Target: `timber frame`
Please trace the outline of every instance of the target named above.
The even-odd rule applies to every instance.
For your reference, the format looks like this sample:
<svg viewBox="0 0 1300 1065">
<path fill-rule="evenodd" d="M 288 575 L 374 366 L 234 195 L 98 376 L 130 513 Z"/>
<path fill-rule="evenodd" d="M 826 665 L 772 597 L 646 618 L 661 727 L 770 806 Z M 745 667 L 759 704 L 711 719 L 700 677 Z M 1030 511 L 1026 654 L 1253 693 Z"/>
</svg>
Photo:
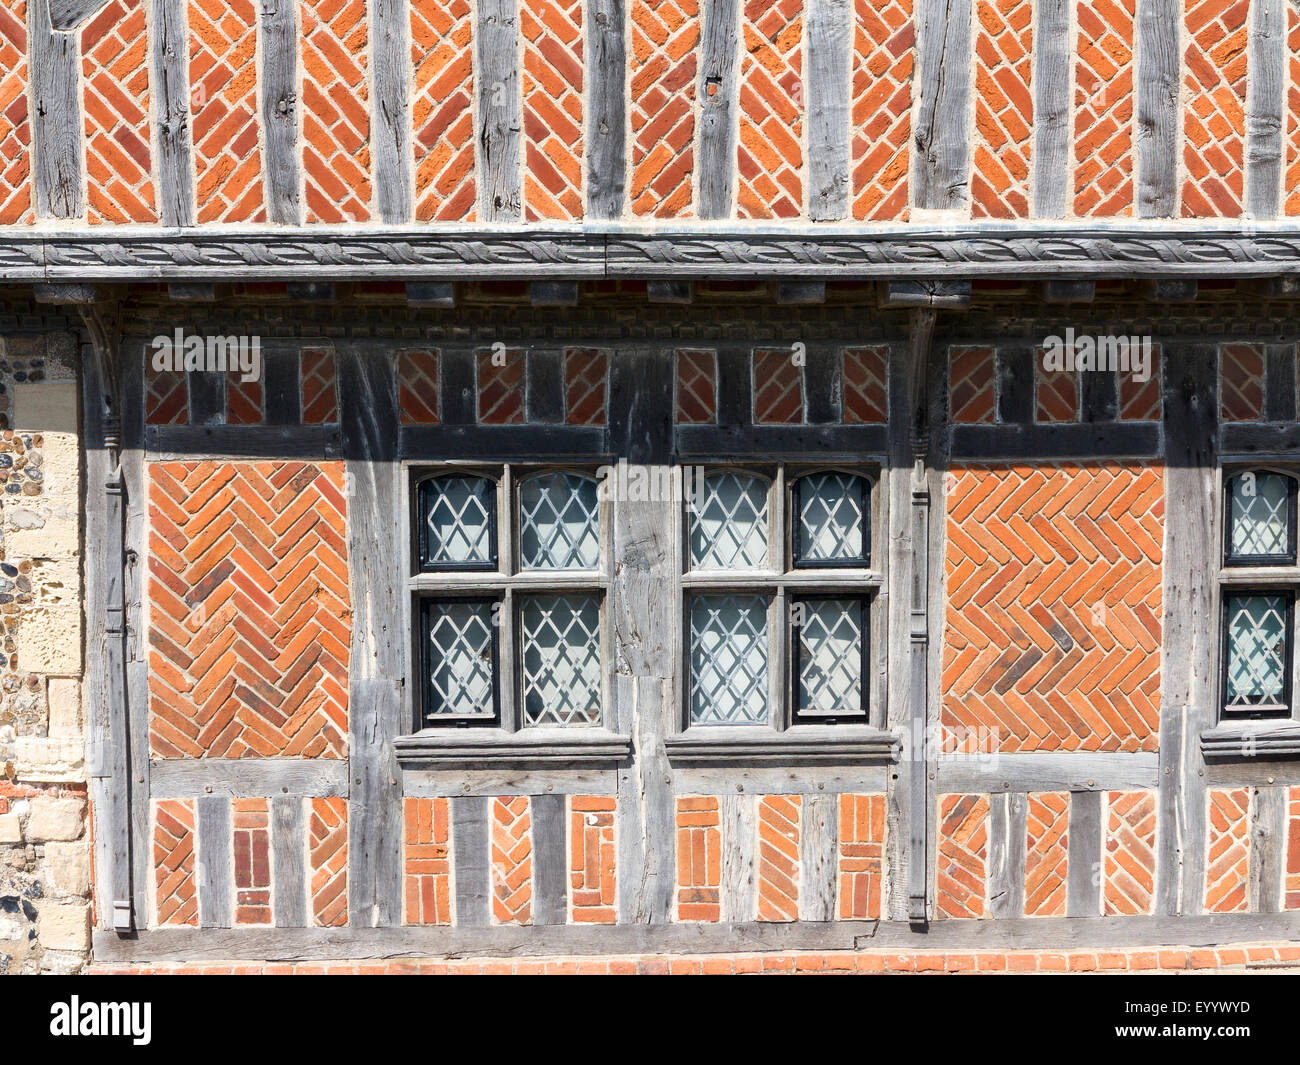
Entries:
<svg viewBox="0 0 1300 1065">
<path fill-rule="evenodd" d="M 140 398 L 146 341 L 137 323 L 120 342 L 89 320 L 84 376 L 89 485 L 111 474 L 109 441 L 99 397 L 113 376 L 121 399 L 122 522 L 88 494 L 87 573 L 110 572 L 113 558 L 125 558 L 126 682 L 119 704 L 113 656 L 90 649 L 91 735 L 126 734 L 130 743 L 92 770 L 96 803 L 109 825 L 96 839 L 101 903 L 131 899 L 132 920 L 95 932 L 95 955 L 102 960 L 419 956 L 469 951 L 508 954 L 863 947 L 1112 946 L 1160 942 L 1203 943 L 1300 937 L 1300 913 L 1282 910 L 1275 853 L 1251 870 L 1256 914 L 1202 914 L 1207 786 L 1300 784 L 1300 743 L 1295 728 L 1274 730 L 1248 764 L 1229 755 L 1239 737 L 1214 726 L 1213 675 L 1195 665 L 1213 647 L 1217 528 L 1213 488 L 1221 450 L 1234 461 L 1266 451 L 1278 461 L 1300 454 L 1296 426 L 1218 426 L 1215 346 L 1198 339 L 1163 335 L 1164 413 L 1154 424 L 1035 426 L 1032 411 L 1013 393 L 1004 412 L 1023 424 L 948 425 L 948 344 L 966 336 L 967 287 L 949 283 L 888 286 L 894 327 L 888 338 L 891 423 L 885 426 L 674 425 L 662 412 L 672 409 L 674 341 L 620 341 L 611 360 L 608 427 L 480 427 L 464 394 L 449 394 L 439 427 L 401 426 L 395 400 L 394 341 L 329 338 L 339 362 L 341 427 L 146 427 Z M 884 728 L 862 727 L 836 745 L 801 738 L 721 751 L 674 733 L 667 720 L 680 670 L 677 630 L 657 575 L 672 567 L 680 532 L 653 507 L 619 506 L 613 520 L 614 567 L 609 635 L 617 644 L 611 735 L 593 736 L 591 745 L 441 744 L 408 735 L 403 597 L 408 545 L 396 517 L 406 504 L 406 467 L 447 459 L 589 461 L 621 459 L 655 468 L 759 453 L 794 462 L 879 461 L 887 525 L 872 536 L 890 571 L 887 716 Z M 1163 457 L 1167 466 L 1162 701 L 1158 752 L 1003 754 L 994 766 L 932 759 L 923 747 L 939 713 L 945 546 L 944 474 L 954 462 L 1095 456 Z M 146 460 L 191 456 L 342 458 L 355 487 L 348 516 L 354 611 L 349 759 L 149 760 L 139 564 Z M 844 790 L 879 791 L 887 796 L 889 889 L 880 920 L 767 923 L 743 919 L 738 895 L 724 895 L 723 920 L 709 927 L 674 923 L 673 795 L 718 795 L 723 818 L 739 819 L 738 796 L 779 790 L 822 804 Z M 302 797 L 346 796 L 351 814 L 350 925 L 347 929 L 231 928 L 229 906 L 208 904 L 199 930 L 142 930 L 147 912 L 149 797 L 195 799 L 202 838 L 228 832 L 226 798 L 270 795 L 277 821 L 293 829 Z M 570 927 L 542 897 L 533 929 L 488 926 L 486 868 L 458 871 L 457 907 L 474 920 L 451 928 L 401 927 L 401 805 L 403 797 L 453 797 L 458 806 L 452 835 L 465 846 L 486 839 L 488 798 L 514 789 L 537 797 L 535 831 L 564 833 L 564 797 L 606 790 L 618 795 L 619 924 L 602 928 Z M 1106 919 L 1092 869 L 1100 860 L 1104 791 L 1154 790 L 1160 815 L 1154 916 Z M 934 921 L 934 864 L 938 795 L 956 791 L 989 796 L 991 921 Z M 1041 790 L 1070 791 L 1070 873 L 1067 918 L 1020 919 L 1012 867 L 1022 858 L 1026 795 Z M 730 340 L 717 346 L 720 394 L 733 404 L 750 341 Z M 1258 839 L 1283 840 L 1286 812 L 1274 794 L 1256 810 Z M 229 863 L 201 847 L 201 866 L 211 899 L 229 894 Z M 475 343 L 439 344 L 454 380 L 466 380 Z M 112 588 L 98 579 L 88 585 L 88 618 L 111 606 Z M 1032 370 L 1030 346 L 1010 341 L 1008 374 Z M 810 368 L 830 358 L 831 342 L 809 344 Z M 268 345 L 268 360 L 302 341 L 277 338 Z M 538 884 L 564 875 L 542 861 Z M 1084 321 L 1099 313 L 1085 304 L 1073 308 Z M 1100 411 L 1109 399 L 1084 396 Z"/>
</svg>

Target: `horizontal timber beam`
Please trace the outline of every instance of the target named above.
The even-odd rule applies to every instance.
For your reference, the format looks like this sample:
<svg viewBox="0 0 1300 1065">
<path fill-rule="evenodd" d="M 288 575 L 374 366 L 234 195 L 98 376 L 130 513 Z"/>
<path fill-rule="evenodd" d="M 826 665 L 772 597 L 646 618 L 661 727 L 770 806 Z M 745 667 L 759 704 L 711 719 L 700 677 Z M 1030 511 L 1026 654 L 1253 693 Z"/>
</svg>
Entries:
<svg viewBox="0 0 1300 1065">
<path fill-rule="evenodd" d="M 77 230 L 11 232 L 0 236 L 0 281 L 56 282 L 285 280 L 300 283 L 352 280 L 470 280 L 478 278 L 568 280 L 615 278 L 873 279 L 956 282 L 978 278 L 1106 278 L 1287 277 L 1300 274 L 1300 222 L 1254 223 L 1250 226 L 1133 223 L 1068 227 L 1038 224 L 860 228 L 806 226 L 752 228 L 706 225 L 649 230 L 620 225 L 533 226 L 510 224 L 488 226 L 256 227 L 209 229 L 141 228 L 119 233 Z"/>
<path fill-rule="evenodd" d="M 505 957 L 586 954 L 740 953 L 760 951 L 1011 949 L 1020 950 L 1173 946 L 1189 947 L 1300 939 L 1300 911 L 1268 914 L 1227 914 L 1175 917 L 1024 918 L 938 921 L 922 932 L 904 922 L 859 921 L 768 923 L 519 927 L 422 927 L 283 929 L 183 929 L 142 932 L 130 939 L 96 931 L 93 948 L 96 962 L 267 961 L 434 957 L 451 954 Z"/>
</svg>

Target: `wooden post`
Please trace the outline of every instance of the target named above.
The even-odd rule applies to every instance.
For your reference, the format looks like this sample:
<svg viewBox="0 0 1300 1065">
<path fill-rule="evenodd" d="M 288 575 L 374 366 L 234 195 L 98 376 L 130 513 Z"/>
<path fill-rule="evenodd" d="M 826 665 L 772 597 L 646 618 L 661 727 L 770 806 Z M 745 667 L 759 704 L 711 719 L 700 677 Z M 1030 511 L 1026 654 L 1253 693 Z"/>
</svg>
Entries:
<svg viewBox="0 0 1300 1065">
<path fill-rule="evenodd" d="M 297 51 L 298 37 L 294 0 L 267 0 L 262 4 L 258 31 L 262 62 L 260 103 L 265 145 L 265 174 L 268 218 L 273 223 L 297 225 L 300 221 L 300 190 Z"/>
<path fill-rule="evenodd" d="M 614 220 L 621 218 L 625 204 L 627 157 L 626 22 L 625 0 L 587 0 L 588 95 L 587 210 L 591 219 Z"/>
<path fill-rule="evenodd" d="M 394 517 L 400 510 L 395 369 L 392 349 L 340 344 L 337 350 L 342 429 L 347 467 L 347 508 L 353 615 L 349 677 L 349 903 L 351 925 L 375 927 L 401 923 L 402 785 L 392 741 L 403 732 L 402 689 L 404 682 L 401 589 L 404 555 Z"/>
<path fill-rule="evenodd" d="M 917 926 L 928 924 L 930 901 L 929 878 L 930 823 L 932 800 L 929 739 L 930 667 L 930 555 L 931 495 L 927 465 L 932 460 L 929 417 L 930 366 L 936 311 L 925 307 L 911 311 L 912 400 L 911 551 L 909 646 L 909 697 L 908 730 L 903 755 L 909 762 L 909 797 L 908 920 Z"/>
<path fill-rule="evenodd" d="M 916 10 L 919 103 L 913 140 L 914 203 L 920 208 L 937 210 L 962 209 L 968 201 L 969 175 L 971 0 L 919 0 Z"/>
<path fill-rule="evenodd" d="M 39 120 L 32 123 L 34 143 L 34 177 L 37 216 L 41 218 L 78 218 L 83 214 L 82 141 L 79 93 L 80 78 L 76 33 L 57 30 L 52 21 L 50 0 L 32 0 L 29 16 L 30 34 L 29 42 L 32 107 Z"/>
<path fill-rule="evenodd" d="M 1198 344 L 1175 347 L 1167 345 L 1164 353 L 1165 497 L 1166 519 L 1163 576 L 1163 623 L 1156 887 L 1156 913 L 1171 915 L 1199 914 L 1203 900 L 1206 820 L 1205 781 L 1198 734 L 1215 721 L 1214 705 L 1215 579 L 1217 568 L 1215 481 L 1218 405 L 1216 347 Z"/>
<path fill-rule="evenodd" d="M 393 224 L 410 222 L 413 198 L 408 75 L 410 44 L 410 17 L 406 0 L 370 0 L 371 41 L 375 96 L 373 141 L 374 175 L 378 212 L 383 222 Z"/>
<path fill-rule="evenodd" d="M 739 41 L 739 8 L 737 0 L 705 0 L 701 36 L 700 77 L 697 89 L 700 111 L 698 142 L 698 214 L 703 219 L 727 218 L 731 215 L 735 181 L 737 122 L 737 76 Z"/>
<path fill-rule="evenodd" d="M 88 482 L 92 477 L 102 485 L 101 496 L 88 495 L 87 534 L 94 534 L 95 564 L 87 567 L 93 585 L 87 591 L 87 616 L 92 619 L 93 647 L 88 647 L 87 664 L 91 677 L 92 735 L 91 776 L 106 779 L 109 890 L 104 900 L 110 909 L 103 917 L 116 932 L 132 931 L 136 914 L 133 886 L 133 748 L 127 702 L 125 559 L 126 503 L 123 475 L 120 385 L 122 378 L 116 325 L 95 303 L 78 306 L 90 341 L 92 361 L 86 380 L 87 454 L 95 453 L 95 462 L 88 461 Z M 96 740 L 107 744 L 107 750 L 94 750 Z"/>
<path fill-rule="evenodd" d="M 194 215 L 188 82 L 187 77 L 188 42 L 185 31 L 184 0 L 151 0 L 151 51 L 158 153 L 156 173 L 161 223 L 166 226 L 188 226 L 194 224 Z"/>
<path fill-rule="evenodd" d="M 519 56 L 517 0 L 480 0 L 475 33 L 477 76 L 478 169 L 479 219 L 488 222 L 519 221 L 522 206 L 520 160 L 520 111 Z"/>
</svg>

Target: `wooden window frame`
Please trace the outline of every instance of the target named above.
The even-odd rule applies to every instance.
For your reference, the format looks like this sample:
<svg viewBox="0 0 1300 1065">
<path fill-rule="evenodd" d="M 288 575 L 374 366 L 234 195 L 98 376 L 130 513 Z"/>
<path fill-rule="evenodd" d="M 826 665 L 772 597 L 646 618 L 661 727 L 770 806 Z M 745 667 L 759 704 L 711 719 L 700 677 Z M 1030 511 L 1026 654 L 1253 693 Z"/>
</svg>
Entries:
<svg viewBox="0 0 1300 1065">
<path fill-rule="evenodd" d="M 1294 694 L 1300 688 L 1296 674 L 1300 659 L 1294 652 L 1297 633 L 1295 604 L 1300 595 L 1300 563 L 1294 558 L 1234 558 L 1231 554 L 1231 507 L 1230 484 L 1233 479 L 1247 472 L 1279 474 L 1289 479 L 1289 535 L 1292 548 L 1296 545 L 1296 504 L 1300 481 L 1300 468 L 1290 464 L 1272 462 L 1265 459 L 1225 461 L 1218 470 L 1216 493 L 1216 519 L 1221 526 L 1215 539 L 1219 546 L 1219 568 L 1215 585 L 1216 601 L 1214 605 L 1217 631 L 1216 700 L 1219 728 L 1254 724 L 1264 729 L 1288 726 L 1298 722 Z M 1248 707 L 1229 707 L 1227 703 L 1227 673 L 1229 657 L 1227 602 L 1229 597 L 1249 594 L 1281 594 L 1289 597 L 1287 631 L 1287 661 L 1284 682 L 1285 707 L 1255 710 Z"/>
<path fill-rule="evenodd" d="M 406 717 L 414 736 L 463 729 L 520 736 L 554 737 L 556 732 L 589 733 L 608 731 L 614 718 L 610 664 L 613 660 L 610 609 L 612 578 L 612 506 L 600 491 L 599 463 L 511 462 L 447 462 L 409 464 L 405 472 L 409 485 L 404 534 L 408 549 L 407 597 L 408 603 L 407 628 L 412 638 L 410 661 L 416 673 Z M 598 721 L 590 725 L 530 725 L 524 720 L 521 611 L 524 600 L 534 595 L 594 594 L 600 602 L 601 709 Z M 499 603 L 494 643 L 495 721 L 436 720 L 429 717 L 427 653 L 423 639 L 423 602 L 460 599 Z M 598 527 L 600 554 L 597 568 L 587 570 L 525 570 L 520 563 L 519 487 L 530 477 L 548 473 L 573 473 L 592 479 L 598 486 Z M 485 476 L 497 485 L 493 498 L 495 567 L 491 569 L 456 567 L 422 570 L 422 534 L 415 525 L 423 522 L 421 485 L 442 476 L 459 475 Z"/>
<path fill-rule="evenodd" d="M 869 545 L 876 541 L 871 529 L 881 521 L 882 465 L 875 462 L 805 462 L 797 461 L 767 462 L 709 461 L 679 464 L 677 472 L 685 489 L 678 505 L 678 575 L 677 606 L 680 628 L 675 737 L 696 740 L 716 739 L 720 745 L 743 738 L 769 736 L 774 740 L 795 730 L 861 726 L 884 727 L 884 646 L 872 642 L 872 634 L 885 632 L 885 573 L 872 565 Z M 760 595 L 768 600 L 768 718 L 765 723 L 745 724 L 696 723 L 691 720 L 691 651 L 690 609 L 693 597 L 717 594 Z M 800 598 L 866 598 L 868 622 L 864 633 L 865 683 L 863 715 L 850 718 L 797 719 L 797 679 L 791 610 Z M 767 567 L 763 569 L 695 569 L 690 560 L 690 491 L 693 470 L 701 465 L 707 474 L 731 471 L 763 476 L 769 481 Z M 865 516 L 864 543 L 868 564 L 855 567 L 795 565 L 793 523 L 797 523 L 793 487 L 799 477 L 818 472 L 839 472 L 864 477 L 868 507 Z"/>
</svg>

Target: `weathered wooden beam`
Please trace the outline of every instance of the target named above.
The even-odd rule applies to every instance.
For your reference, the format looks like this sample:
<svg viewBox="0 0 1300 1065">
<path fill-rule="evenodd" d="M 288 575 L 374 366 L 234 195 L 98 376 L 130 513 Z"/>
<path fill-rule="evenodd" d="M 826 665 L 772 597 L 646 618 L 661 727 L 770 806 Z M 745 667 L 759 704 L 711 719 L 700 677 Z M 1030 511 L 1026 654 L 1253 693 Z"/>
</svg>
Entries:
<svg viewBox="0 0 1300 1065">
<path fill-rule="evenodd" d="M 790 280 L 801 279 L 935 282 L 941 276 L 953 284 L 979 278 L 1004 279 L 1010 270 L 1019 278 L 1251 279 L 1300 277 L 1300 233 L 1290 221 L 1264 221 L 1236 226 L 1198 225 L 1166 232 L 1126 221 L 1094 225 L 1027 223 L 994 231 L 985 223 L 913 224 L 906 229 L 848 231 L 796 225 L 784 232 L 689 226 L 651 233 L 630 224 L 591 230 L 516 225 L 376 227 L 361 240 L 344 240 L 330 227 L 217 227 L 179 231 L 119 226 L 115 231 L 15 229 L 0 234 L 0 282 L 253 281 L 468 281 L 478 279 L 625 279 L 680 283 L 696 279 Z"/>
<path fill-rule="evenodd" d="M 543 282 L 533 282 L 530 286 L 530 298 L 533 305 L 542 306 L 575 307 L 578 303 L 579 290 L 577 282 L 547 281 Z"/>
<path fill-rule="evenodd" d="M 988 826 L 988 878 L 989 906 L 991 917 L 1003 919 L 1023 916 L 1024 907 L 1026 834 L 1027 836 L 1027 798 L 1022 792 L 991 796 Z"/>
<path fill-rule="evenodd" d="M 197 799 L 197 847 L 199 927 L 205 930 L 231 927 L 233 898 L 232 881 L 232 820 L 231 801 L 225 796 L 204 796 Z"/>
<path fill-rule="evenodd" d="M 928 210 L 956 210 L 966 206 L 969 186 L 970 71 L 972 0 L 919 0 L 916 7 L 917 74 L 914 81 L 919 97 L 913 141 L 912 177 L 916 207 Z"/>
<path fill-rule="evenodd" d="M 1178 199 L 1178 144 L 1181 59 L 1179 45 L 1183 13 L 1180 0 L 1137 0 L 1136 54 L 1138 58 L 1137 69 L 1136 173 L 1137 183 L 1137 213 L 1139 217 L 1171 217 L 1176 214 Z"/>
<path fill-rule="evenodd" d="M 312 282 L 289 282 L 286 287 L 286 295 L 289 300 L 299 302 L 322 302 L 331 303 L 336 300 L 336 288 L 333 283 L 314 281 Z"/>
<path fill-rule="evenodd" d="M 939 921 L 922 931 L 897 921 L 762 922 L 751 919 L 713 924 L 681 923 L 659 926 L 629 924 L 532 927 L 513 925 L 466 928 L 451 926 L 364 927 L 292 929 L 256 928 L 151 930 L 127 939 L 96 932 L 93 943 L 96 960 L 102 963 L 158 963 L 275 959 L 282 961 L 337 959 L 342 941 L 353 959 L 456 956 L 521 957 L 628 954 L 772 952 L 851 952 L 857 950 L 939 951 L 1108 949 L 1172 943 L 1193 947 L 1241 943 L 1291 941 L 1300 938 L 1300 910 L 1270 914 L 1220 914 L 1178 918 L 1158 916 Z M 1276 968 L 1276 963 L 1263 962 L 1258 969 Z"/>
<path fill-rule="evenodd" d="M 882 293 L 882 304 L 886 306 L 905 307 L 935 307 L 964 308 L 970 304 L 972 287 L 969 281 L 904 280 L 887 282 Z"/>
<path fill-rule="evenodd" d="M 533 845 L 532 850 L 535 861 L 533 919 L 536 926 L 564 926 L 568 920 L 568 870 L 566 798 L 564 794 L 535 794 L 531 800 Z"/>
<path fill-rule="evenodd" d="M 778 283 L 777 290 L 778 303 L 796 305 L 815 305 L 824 303 L 826 298 L 826 283 L 822 281 L 799 281 Z"/>
<path fill-rule="evenodd" d="M 1071 5 L 1069 0 L 1035 0 L 1036 24 L 1032 54 L 1033 69 L 1031 78 L 1034 95 L 1033 131 L 1033 216 L 1043 218 L 1062 218 L 1066 216 L 1070 193 L 1071 170 L 1069 157 L 1071 62 Z"/>
<path fill-rule="evenodd" d="M 1168 303 L 1179 302 L 1192 302 L 1198 297 L 1199 283 L 1194 279 L 1187 280 L 1168 278 L 1160 278 L 1141 282 L 1139 291 L 1146 298 L 1156 302 Z"/>
<path fill-rule="evenodd" d="M 1205 783 L 1199 737 L 1218 717 L 1214 703 L 1217 684 L 1212 674 L 1217 623 L 1214 611 L 1217 564 L 1215 480 L 1218 403 L 1217 351 L 1212 344 L 1171 345 L 1164 348 L 1165 528 L 1159 753 L 1161 768 L 1157 808 L 1158 819 L 1155 912 L 1174 916 L 1200 913 L 1203 902 L 1206 823 Z"/>
<path fill-rule="evenodd" d="M 155 169 L 160 221 L 166 226 L 188 226 L 194 223 L 192 148 L 189 121 L 190 104 L 188 82 L 188 40 L 185 27 L 185 0 L 151 0 L 151 68 L 157 151 L 157 160 Z"/>
<path fill-rule="evenodd" d="M 587 170 L 587 214 L 595 220 L 614 220 L 622 216 L 626 199 L 627 133 L 626 44 L 625 40 L 626 8 L 624 0 L 587 0 L 588 109 L 586 166 Z"/>
<path fill-rule="evenodd" d="M 80 96 L 80 78 L 76 33 L 60 31 L 54 23 L 50 0 L 32 0 L 29 11 L 29 39 L 31 108 L 39 120 L 32 122 L 36 211 L 39 218 L 78 218 L 84 213 Z M 80 12 L 65 8 L 58 11 L 60 23 L 66 23 Z"/>
<path fill-rule="evenodd" d="M 1282 888 L 1288 842 L 1287 807 L 1287 789 L 1280 787 L 1255 787 L 1253 791 L 1251 810 L 1250 840 L 1249 891 L 1248 909 L 1255 913 L 1273 913 L 1284 909 Z"/>
<path fill-rule="evenodd" d="M 415 305 L 454 308 L 456 304 L 455 285 L 451 282 L 407 282 L 405 289 L 408 303 Z"/>
<path fill-rule="evenodd" d="M 403 223 L 411 220 L 413 197 L 408 78 L 410 45 L 410 17 L 406 0 L 370 0 L 370 37 L 374 80 L 373 125 L 371 146 L 377 207 L 381 219 L 388 223 Z"/>
<path fill-rule="evenodd" d="M 739 43 L 740 32 L 738 0 L 705 0 L 700 50 L 700 71 L 697 93 L 699 112 L 699 131 L 697 136 L 698 214 L 703 219 L 728 218 L 731 214 L 735 190 Z"/>
<path fill-rule="evenodd" d="M 298 142 L 299 127 L 297 54 L 298 34 L 295 12 L 296 5 L 285 0 L 272 0 L 261 7 L 258 28 L 261 62 L 260 107 L 265 155 L 264 172 L 268 219 L 275 224 L 297 225 L 301 220 L 299 189 L 300 164 Z"/>
<path fill-rule="evenodd" d="M 103 295 L 94 285 L 68 283 L 50 283 L 33 285 L 33 301 L 39 304 L 60 305 L 90 305 L 100 301 Z"/>
<path fill-rule="evenodd" d="M 1068 843 L 1066 913 L 1069 918 L 1099 917 L 1102 913 L 1100 873 L 1102 858 L 1104 795 L 1097 792 L 1075 792 L 1070 795 Z"/>
<path fill-rule="evenodd" d="M 682 640 L 679 614 L 664 592 L 675 571 L 676 507 L 660 502 L 621 501 L 614 511 L 614 557 L 621 560 L 615 572 L 609 621 L 616 665 L 614 684 L 615 731 L 635 738 L 635 757 L 618 771 L 619 920 L 635 924 L 669 925 L 673 914 L 675 818 L 672 769 L 665 752 L 665 740 L 675 729 L 672 718 L 677 702 L 673 690 L 678 650 Z M 676 360 L 665 350 L 622 349 L 611 367 L 609 452 L 648 469 L 652 478 L 668 475 L 673 459 L 672 401 Z"/>
<path fill-rule="evenodd" d="M 480 796 L 460 796 L 450 800 L 452 847 L 454 857 L 454 908 L 458 926 L 484 927 L 489 924 L 491 895 L 489 849 L 488 798 Z"/>
<path fill-rule="evenodd" d="M 850 72 L 854 20 L 850 0 L 809 0 L 806 25 L 809 177 L 808 204 L 809 216 L 815 221 L 843 220 L 848 215 L 850 158 L 849 145 L 849 101 L 851 97 Z"/>
<path fill-rule="evenodd" d="M 1250 9 L 1247 97 L 1245 174 L 1246 180 L 1245 200 L 1248 215 L 1254 218 L 1272 218 L 1278 214 L 1283 182 L 1282 147 L 1285 106 L 1286 20 L 1286 0 L 1254 0 Z"/>
<path fill-rule="evenodd" d="M 522 208 L 520 154 L 521 101 L 518 74 L 518 21 L 517 0 L 479 0 L 475 30 L 478 133 L 477 139 L 478 207 L 479 218 L 486 222 L 515 221 L 520 218 Z"/>
<path fill-rule="evenodd" d="M 936 310 L 920 307 L 911 311 L 909 345 L 911 349 L 912 413 L 910 428 L 913 465 L 910 489 L 911 572 L 908 659 L 909 692 L 908 731 L 904 754 L 911 764 L 909 786 L 908 920 L 916 926 L 929 923 L 931 890 L 929 872 L 933 788 L 928 769 L 930 700 L 931 496 L 927 466 L 931 459 L 930 389 Z"/>
<path fill-rule="evenodd" d="M 281 795 L 304 797 L 346 796 L 349 792 L 347 763 L 341 760 L 308 758 L 278 758 L 217 759 L 162 759 L 149 762 L 153 798 L 191 798 L 206 794 L 224 795 L 235 798 Z"/>
<path fill-rule="evenodd" d="M 277 794 L 271 798 L 271 845 L 272 849 L 275 923 L 279 927 L 303 927 L 307 925 L 307 887 L 306 858 L 308 844 L 304 800 L 302 796 Z"/>
<path fill-rule="evenodd" d="M 1048 303 L 1091 302 L 1095 297 L 1095 282 L 1087 280 L 1065 280 L 1053 279 L 1042 282 L 1041 295 L 1043 300 Z"/>
<path fill-rule="evenodd" d="M 403 690 L 406 682 L 403 649 L 409 641 L 400 582 L 406 549 L 399 541 L 401 523 L 395 521 L 405 497 L 399 486 L 398 443 L 395 368 L 390 349 L 340 343 L 337 347 L 344 451 L 352 491 L 348 498 L 349 555 L 353 578 L 353 616 L 349 681 L 349 910 L 352 927 L 395 924 L 401 922 L 401 777 L 392 746 L 394 738 L 410 728 L 404 719 Z"/>
<path fill-rule="evenodd" d="M 80 27 L 80 25 L 105 6 L 108 0 L 48 0 L 49 17 L 52 27 L 59 31 L 72 31 Z"/>
<path fill-rule="evenodd" d="M 1155 787 L 1158 782 L 1158 761 L 1155 753 L 1035 753 L 999 753 L 996 759 L 963 758 L 941 760 L 936 770 L 938 791 L 946 793 L 998 793 L 1045 791 L 1087 791 L 1136 790 Z"/>
<path fill-rule="evenodd" d="M 216 302 L 216 285 L 209 283 L 196 283 L 174 282 L 167 285 L 167 292 L 168 298 L 176 301 L 199 302 Z"/>
<path fill-rule="evenodd" d="M 650 303 L 658 303 L 688 304 L 692 302 L 694 297 L 693 283 L 689 281 L 649 281 L 647 285 L 647 296 Z"/>
</svg>

